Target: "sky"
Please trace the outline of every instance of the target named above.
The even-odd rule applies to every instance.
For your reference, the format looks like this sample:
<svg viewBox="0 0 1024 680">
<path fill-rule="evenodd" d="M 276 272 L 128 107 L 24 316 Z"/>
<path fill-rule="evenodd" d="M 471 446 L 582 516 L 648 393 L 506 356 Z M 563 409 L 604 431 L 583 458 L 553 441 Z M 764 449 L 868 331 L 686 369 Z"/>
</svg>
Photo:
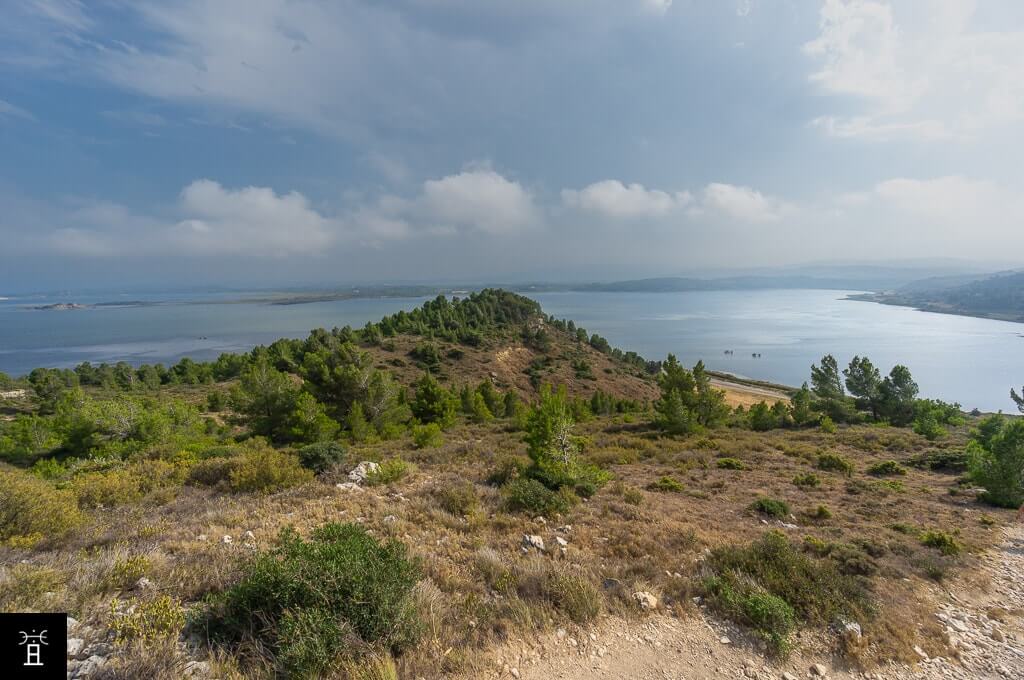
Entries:
<svg viewBox="0 0 1024 680">
<path fill-rule="evenodd" d="M 112 285 L 288 285 L 461 280 L 588 280 L 675 275 L 714 268 L 776 266 L 805 262 L 937 258 L 1006 263 L 1024 252 L 1024 4 L 1013 0 L 377 0 L 3 0 L 0 27 L 0 292 Z"/>
</svg>

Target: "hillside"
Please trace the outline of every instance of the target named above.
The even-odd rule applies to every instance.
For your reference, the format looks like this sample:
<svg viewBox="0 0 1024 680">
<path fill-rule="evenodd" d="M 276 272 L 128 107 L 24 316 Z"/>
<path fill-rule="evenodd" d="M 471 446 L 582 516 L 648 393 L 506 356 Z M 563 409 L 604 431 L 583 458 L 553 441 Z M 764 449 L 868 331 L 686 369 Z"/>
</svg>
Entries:
<svg viewBox="0 0 1024 680">
<path fill-rule="evenodd" d="M 905 669 L 925 656 L 955 659 L 958 644 L 935 614 L 946 602 L 945 588 L 981 571 L 1014 512 L 981 502 L 1020 492 L 965 475 L 967 442 L 983 447 L 1017 425 L 966 417 L 953 406 L 918 400 L 903 382 L 907 400 L 881 399 L 877 408 L 901 426 L 871 421 L 870 409 L 844 394 L 776 393 L 765 387 L 731 384 L 726 395 L 708 373 L 618 350 L 569 321 L 550 318 L 533 301 L 505 291 L 488 289 L 460 300 L 440 298 L 359 329 L 322 330 L 205 364 L 185 360 L 174 366 L 81 366 L 74 371 L 41 370 L 5 386 L 32 393 L 0 401 L 7 417 L 0 430 L 0 611 L 68 611 L 76 620 L 69 633 L 74 677 L 114 678 L 249 677 L 409 678 L 551 677 L 584 660 L 589 670 L 661 666 L 655 641 L 711 659 L 707 643 L 730 647 L 720 661 L 700 666 L 723 677 L 777 677 L 799 664 L 824 663 L 839 669 Z M 1007 645 L 1024 635 L 1016 608 L 993 603 L 985 609 Z"/>
<path fill-rule="evenodd" d="M 979 278 L 975 277 L 966 280 L 955 277 L 948 279 L 924 280 L 890 293 L 881 293 L 864 296 L 860 298 L 881 303 L 913 307 L 926 311 L 999 319 L 1020 322 L 1024 322 L 1024 272 L 1011 272 Z"/>
</svg>

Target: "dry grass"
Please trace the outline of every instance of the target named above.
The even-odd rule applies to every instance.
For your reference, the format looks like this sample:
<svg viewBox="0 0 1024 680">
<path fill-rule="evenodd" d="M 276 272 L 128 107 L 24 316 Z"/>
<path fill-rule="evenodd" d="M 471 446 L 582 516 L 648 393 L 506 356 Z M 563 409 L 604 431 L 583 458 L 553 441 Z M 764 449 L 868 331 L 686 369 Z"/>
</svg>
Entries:
<svg viewBox="0 0 1024 680">
<path fill-rule="evenodd" d="M 905 430 L 864 427 L 841 428 L 834 436 L 816 431 L 752 431 L 728 429 L 686 439 L 665 438 L 619 417 L 595 419 L 577 427 L 588 443 L 585 456 L 613 472 L 616 481 L 563 515 L 540 518 L 504 512 L 501 496 L 486 480 L 499 459 L 524 452 L 519 433 L 507 431 L 501 423 L 455 426 L 437 449 L 417 450 L 406 440 L 353 445 L 348 460 L 387 460 L 400 455 L 417 463 L 407 476 L 384 486 L 348 492 L 337 490 L 330 475 L 271 495 L 235 495 L 187 486 L 163 505 L 127 505 L 87 513 L 87 524 L 61 545 L 0 551 L 0 609 L 64 609 L 102 630 L 111 626 L 108 602 L 114 597 L 148 599 L 168 594 L 190 607 L 235 581 L 240 561 L 271 543 L 281 527 L 294 526 L 303 534 L 326 522 L 358 522 L 378 536 L 402 539 L 422 561 L 426 578 L 415 591 L 415 604 L 425 628 L 421 643 L 394 661 L 402 678 L 472 670 L 476 649 L 526 631 L 591 620 L 600 610 L 633 614 L 632 592 L 642 589 L 661 594 L 670 606 L 686 609 L 705 549 L 753 541 L 770 528 L 782 528 L 791 541 L 863 579 L 877 605 L 875 615 L 861 622 L 871 647 L 848 651 L 867 666 L 882 658 L 911 659 L 915 643 L 933 655 L 942 654 L 945 643 L 931 622 L 929 584 L 943 576 L 972 569 L 977 553 L 993 543 L 1008 512 L 981 508 L 966 494 L 950 495 L 957 476 L 909 466 L 907 460 L 923 452 L 952 450 L 965 443 L 964 430 L 934 444 Z M 102 677 L 175 677 L 181 659 L 154 642 L 144 649 L 132 643 Z M 964 553 L 949 556 L 920 542 L 924 530 L 952 530 Z M 762 495 L 786 502 L 793 514 L 776 520 L 753 515 L 747 508 Z M 871 466 L 891 459 L 908 468 L 897 489 L 867 472 Z M 820 453 L 839 455 L 853 464 L 852 476 L 816 467 Z M 521 552 L 522 534 L 538 534 L 545 540 L 545 554 Z M 644 490 L 663 476 L 679 480 L 683 488 L 675 494 Z M 140 574 L 154 582 L 154 592 L 131 592 Z M 793 484 L 794 478 L 813 473 L 820 479 L 818 486 Z M 568 542 L 563 555 L 555 537 Z"/>
</svg>

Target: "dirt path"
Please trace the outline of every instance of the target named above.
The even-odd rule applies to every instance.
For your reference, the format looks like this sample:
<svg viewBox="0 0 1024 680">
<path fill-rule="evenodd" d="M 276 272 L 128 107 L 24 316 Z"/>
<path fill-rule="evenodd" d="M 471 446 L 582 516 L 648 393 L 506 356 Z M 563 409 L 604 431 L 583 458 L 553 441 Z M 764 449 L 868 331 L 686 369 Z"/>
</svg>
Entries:
<svg viewBox="0 0 1024 680">
<path fill-rule="evenodd" d="M 994 678 L 1004 680 L 1024 677 L 1024 527 L 1005 528 L 1003 543 L 983 558 L 990 585 L 983 592 L 955 583 L 937 599 L 942 603 L 935 616 L 947 626 L 948 636 L 960 659 L 929 659 L 922 654 L 921 663 L 911 666 L 888 664 L 865 673 L 833 666 L 832 659 L 794 654 L 781 663 L 763 658 L 744 634 L 731 625 L 704 614 L 684 620 L 660 615 L 634 621 L 611 617 L 586 632 L 561 630 L 535 639 L 512 641 L 492 654 L 492 677 L 528 680 L 603 678 L 646 680 L 694 680 L 706 678 L 752 678 L 758 680 L 791 680 L 816 676 L 838 679 L 867 678 L 892 680 Z"/>
</svg>

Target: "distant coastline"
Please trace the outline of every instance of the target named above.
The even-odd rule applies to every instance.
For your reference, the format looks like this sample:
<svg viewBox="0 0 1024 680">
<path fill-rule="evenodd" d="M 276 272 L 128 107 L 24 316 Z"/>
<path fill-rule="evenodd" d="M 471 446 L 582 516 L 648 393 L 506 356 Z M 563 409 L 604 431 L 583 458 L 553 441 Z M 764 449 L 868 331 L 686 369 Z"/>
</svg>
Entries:
<svg viewBox="0 0 1024 680">
<path fill-rule="evenodd" d="M 845 299 L 853 301 L 862 301 L 893 306 L 908 307 L 918 311 L 977 318 L 1005 321 L 1024 324 L 1024 314 L 1013 312 L 1005 312 L 969 309 L 941 303 L 923 301 L 895 293 L 861 293 L 847 296 Z"/>
</svg>

